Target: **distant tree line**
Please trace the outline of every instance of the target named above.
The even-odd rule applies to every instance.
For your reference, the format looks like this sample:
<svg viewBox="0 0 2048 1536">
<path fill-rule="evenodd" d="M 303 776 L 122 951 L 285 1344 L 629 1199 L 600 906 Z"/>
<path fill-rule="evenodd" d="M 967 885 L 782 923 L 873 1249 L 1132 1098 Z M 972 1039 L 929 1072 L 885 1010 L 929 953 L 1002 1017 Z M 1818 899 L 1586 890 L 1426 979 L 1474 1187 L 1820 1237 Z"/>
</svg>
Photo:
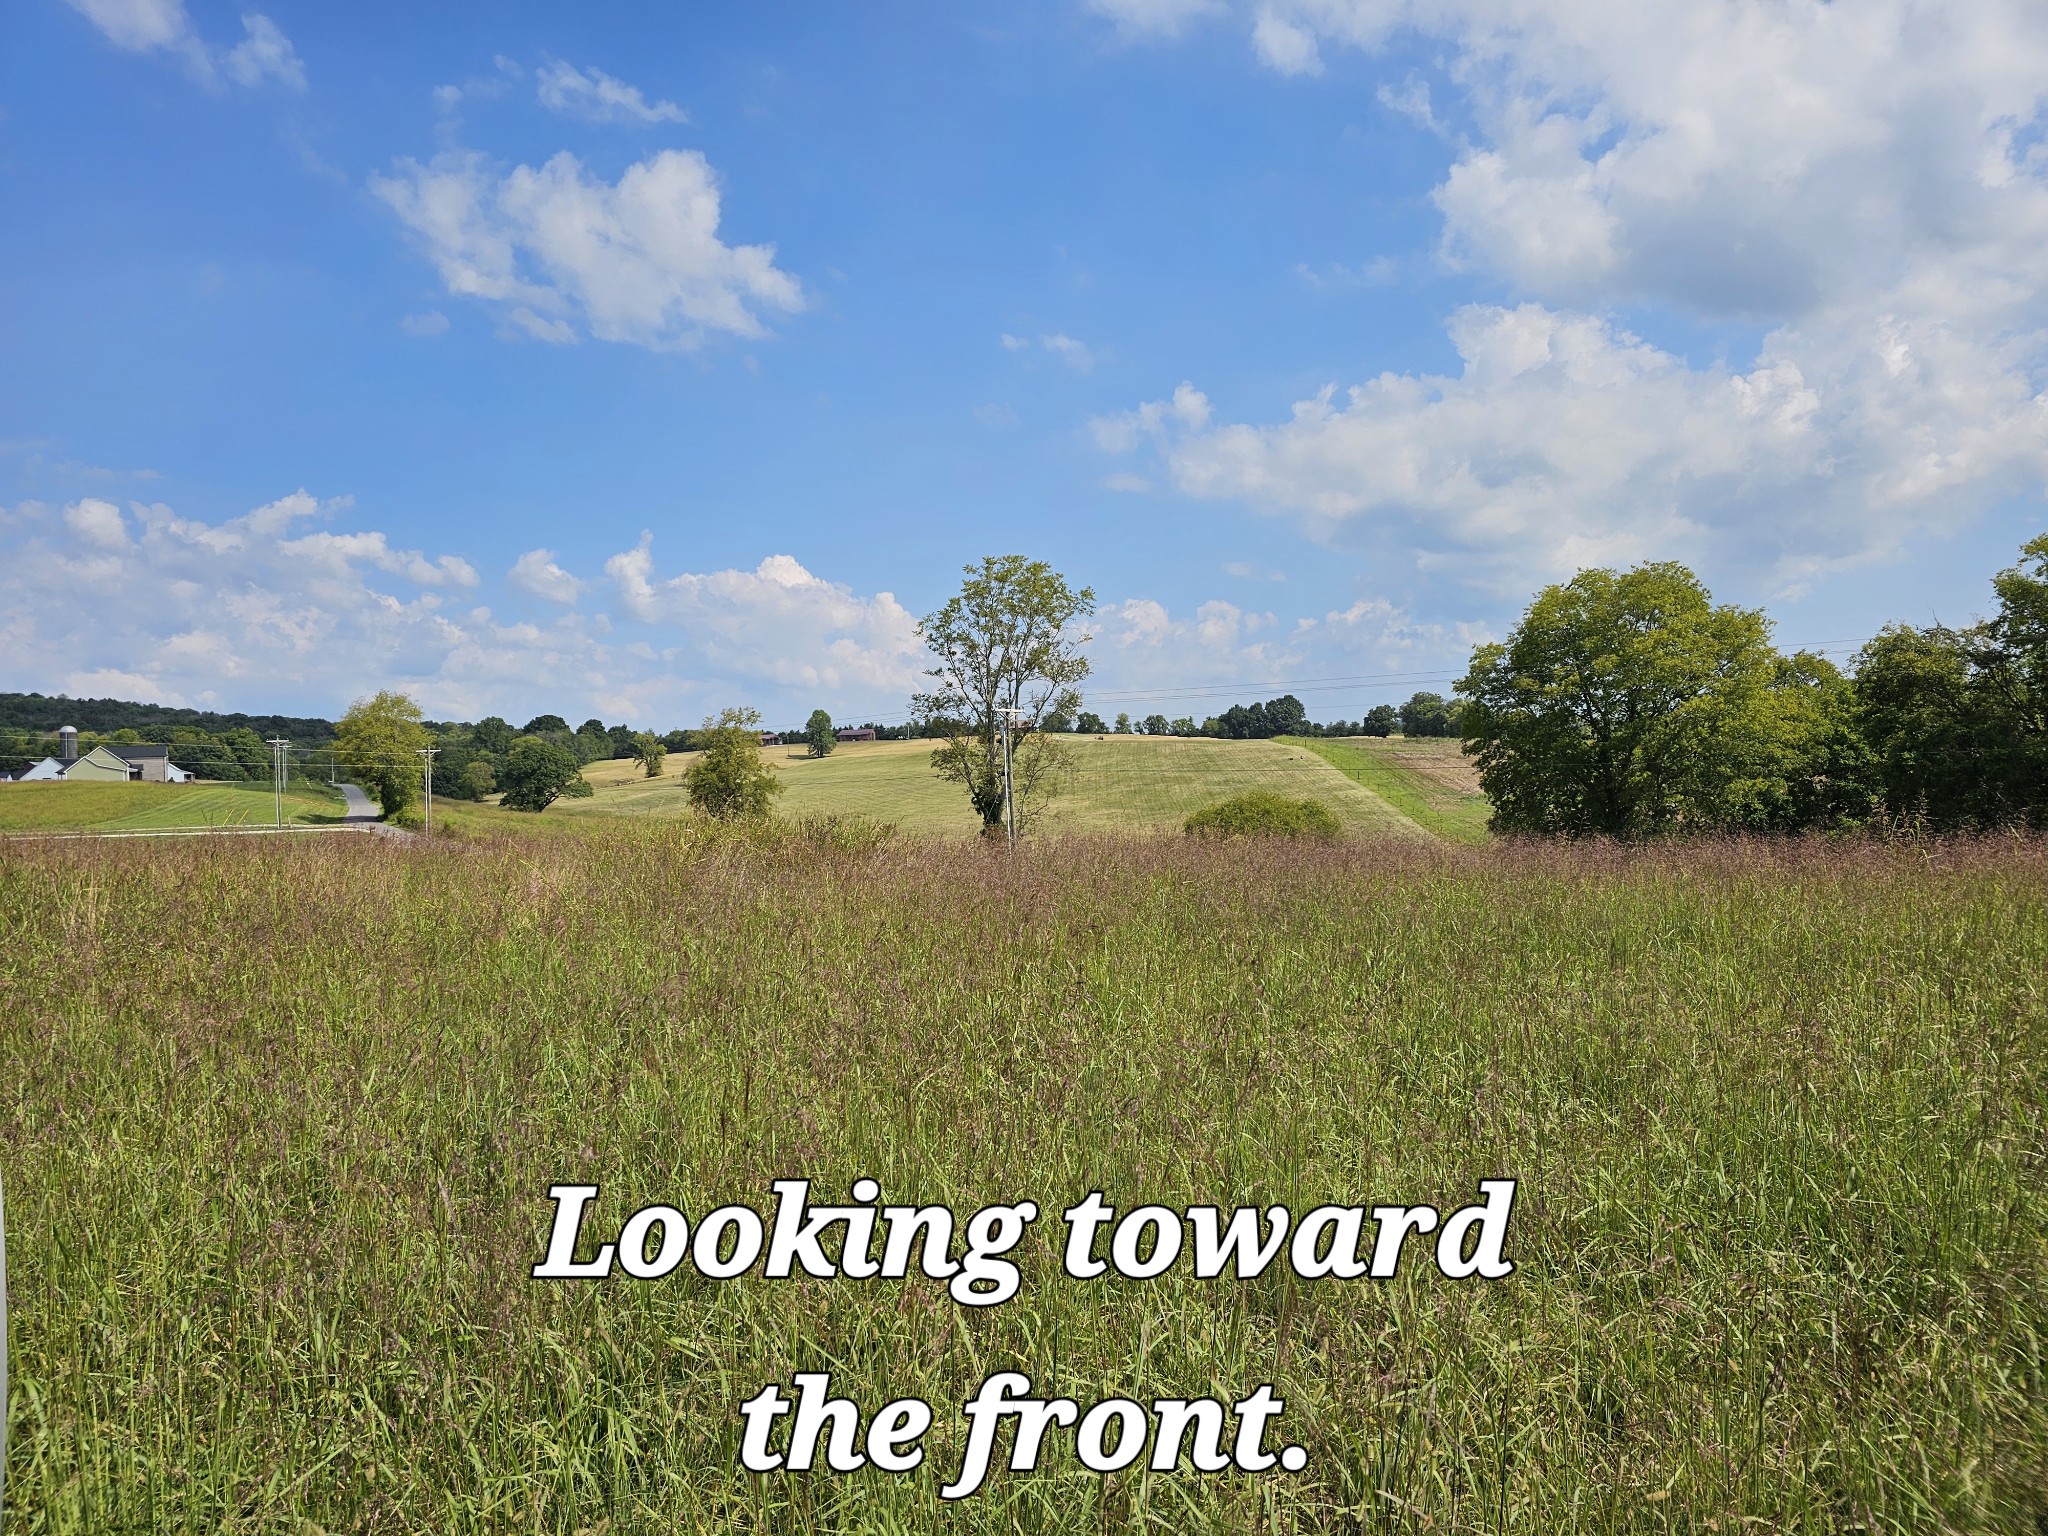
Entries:
<svg viewBox="0 0 2048 1536">
<path fill-rule="evenodd" d="M 1272 699 L 1233 706 L 1198 723 L 1191 717 L 1169 718 L 1157 712 L 1135 721 L 1128 713 L 1119 713 L 1111 723 L 1094 710 L 1081 710 L 1077 715 L 1048 718 L 1043 729 L 1100 735 L 1123 734 L 1240 740 L 1270 739 L 1278 736 L 1385 737 L 1397 733 L 1412 737 L 1446 737 L 1458 735 L 1458 702 L 1430 692 L 1418 692 L 1402 705 L 1377 705 L 1358 720 L 1309 721 L 1305 704 L 1290 693 Z"/>
<path fill-rule="evenodd" d="M 320 718 L 216 712 L 103 698 L 77 698 L 28 692 L 0 693 L 0 731 L 11 729 L 33 735 L 49 735 L 68 725 L 107 741 L 124 731 L 138 733 L 120 738 L 132 742 L 161 743 L 174 740 L 175 729 L 197 730 L 204 739 L 239 730 L 261 739 L 282 736 L 302 745 L 324 745 L 333 739 L 334 723 Z"/>
</svg>

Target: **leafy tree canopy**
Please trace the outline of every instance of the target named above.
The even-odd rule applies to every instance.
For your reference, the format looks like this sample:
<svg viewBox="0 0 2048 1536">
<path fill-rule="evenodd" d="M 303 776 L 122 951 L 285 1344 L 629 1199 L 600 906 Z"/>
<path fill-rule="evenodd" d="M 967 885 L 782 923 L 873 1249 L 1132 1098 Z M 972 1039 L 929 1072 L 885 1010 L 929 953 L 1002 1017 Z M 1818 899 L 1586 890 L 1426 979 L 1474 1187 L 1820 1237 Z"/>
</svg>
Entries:
<svg viewBox="0 0 2048 1536">
<path fill-rule="evenodd" d="M 774 796 L 785 788 L 760 753 L 761 716 L 750 708 L 729 708 L 707 719 L 697 737 L 700 752 L 685 772 L 685 785 L 692 806 L 717 819 L 728 821 L 766 816 Z"/>
<path fill-rule="evenodd" d="M 377 799 L 382 815 L 387 820 L 410 808 L 419 797 L 422 781 L 420 750 L 433 744 L 421 723 L 421 708 L 407 695 L 387 690 L 355 703 L 337 726 L 334 745 L 336 757 L 343 770 Z"/>
<path fill-rule="evenodd" d="M 504 769 L 498 777 L 503 793 L 500 804 L 516 810 L 539 813 L 563 796 L 575 798 L 574 785 L 588 785 L 581 777 L 581 765 L 575 753 L 558 743 L 541 736 L 527 735 L 515 740 L 507 754 Z"/>
<path fill-rule="evenodd" d="M 1870 755 L 1869 776 L 1879 801 L 1893 817 L 1917 817 L 1944 828 L 2048 821 L 2048 534 L 2026 543 L 2019 562 L 1992 579 L 1999 607 L 1993 618 L 1967 628 L 1889 626 L 1863 648 L 1857 659 L 1854 688 L 1857 724 Z"/>
<path fill-rule="evenodd" d="M 808 755 L 814 758 L 820 758 L 830 755 L 837 743 L 831 716 L 822 707 L 813 711 L 806 725 L 803 736 L 808 749 Z"/>
<path fill-rule="evenodd" d="M 648 732 L 634 733 L 631 743 L 631 756 L 642 765 L 645 778 L 658 778 L 663 771 L 667 747 L 662 739 Z"/>
<path fill-rule="evenodd" d="M 1294 695 L 1288 694 L 1260 703 L 1233 706 L 1211 721 L 1213 729 L 1207 733 L 1227 739 L 1263 739 L 1300 732 L 1306 720 L 1305 706 Z"/>
<path fill-rule="evenodd" d="M 933 686 L 913 699 L 913 712 L 924 727 L 941 733 L 931 763 L 942 778 L 962 784 L 987 833 L 999 832 L 1004 816 L 1004 767 L 999 722 L 1002 712 L 1012 711 L 1011 800 L 1019 829 L 1035 818 L 1057 792 L 1071 765 L 1067 750 L 1042 728 L 1048 715 L 1070 714 L 1080 706 L 1078 687 L 1090 671 L 1082 648 L 1091 637 L 1076 627 L 1096 610 L 1093 589 L 1076 590 L 1046 563 L 1008 554 L 967 567 L 961 592 L 919 623 L 921 637 L 938 662 L 928 673 Z"/>
<path fill-rule="evenodd" d="M 1848 740 L 1849 694 L 1835 669 L 1819 657 L 1782 658 L 1770 645 L 1768 621 L 1759 611 L 1716 605 L 1693 573 L 1676 563 L 1654 563 L 1630 571 L 1588 570 L 1539 594 L 1506 642 L 1480 647 L 1458 689 L 1466 750 L 1476 755 L 1497 831 L 1640 836 L 1666 829 L 1802 825 L 1840 788 Z"/>
<path fill-rule="evenodd" d="M 1417 692 L 1399 708 L 1398 713 L 1402 735 L 1413 738 L 1441 738 L 1455 734 L 1452 707 L 1438 694 L 1431 692 Z"/>
</svg>

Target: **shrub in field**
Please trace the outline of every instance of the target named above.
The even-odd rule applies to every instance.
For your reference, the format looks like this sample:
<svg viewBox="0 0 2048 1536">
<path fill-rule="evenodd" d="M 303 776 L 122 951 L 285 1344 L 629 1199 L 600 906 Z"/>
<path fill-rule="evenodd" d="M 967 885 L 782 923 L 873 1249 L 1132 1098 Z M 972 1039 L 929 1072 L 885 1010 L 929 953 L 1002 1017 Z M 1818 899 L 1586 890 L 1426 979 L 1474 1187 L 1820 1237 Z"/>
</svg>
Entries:
<svg viewBox="0 0 2048 1536">
<path fill-rule="evenodd" d="M 1341 836 L 1341 826 L 1327 806 L 1315 799 L 1286 797 L 1270 791 L 1253 791 L 1223 800 L 1190 814 L 1184 828 L 1190 834 L 1217 836 L 1304 837 L 1328 840 Z"/>
<path fill-rule="evenodd" d="M 702 751 L 685 772 L 685 784 L 691 805 L 718 820 L 739 820 L 767 815 L 772 798 L 784 788 L 761 756 L 759 734 L 761 718 L 755 710 L 730 707 L 706 721 L 700 736 Z"/>
</svg>

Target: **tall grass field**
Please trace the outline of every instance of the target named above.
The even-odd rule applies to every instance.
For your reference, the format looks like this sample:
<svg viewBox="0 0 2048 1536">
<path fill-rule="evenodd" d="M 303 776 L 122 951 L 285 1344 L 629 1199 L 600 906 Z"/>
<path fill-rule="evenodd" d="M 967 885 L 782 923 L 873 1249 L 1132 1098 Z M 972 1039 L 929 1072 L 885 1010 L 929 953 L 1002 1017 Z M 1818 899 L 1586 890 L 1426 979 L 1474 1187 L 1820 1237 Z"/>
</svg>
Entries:
<svg viewBox="0 0 2048 1536">
<path fill-rule="evenodd" d="M 0 842 L 0 1176 L 6 1181 L 12 1344 L 7 1536 L 131 1533 L 1212 1532 L 2041 1532 L 2048 1529 L 2048 851 L 2040 841 L 1530 849 L 1395 836 L 1299 846 L 1185 839 L 1043 838 L 1011 857 L 964 842 L 715 836 L 687 822 L 617 820 L 572 838 Z M 1389 1280 L 1068 1277 L 1045 1221 L 1017 1251 L 1022 1289 L 1002 1306 L 962 1307 L 930 1278 L 535 1281 L 559 1182 L 597 1183 L 593 1232 L 646 1204 L 770 1206 L 773 1179 L 804 1176 L 837 1200 L 866 1175 L 889 1204 L 1069 1206 L 1096 1189 L 1114 1206 L 1469 1204 L 1481 1179 L 1518 1179 L 1503 1279 L 1450 1279 L 1417 1262 Z M 941 1503 L 966 1435 L 958 1406 L 1001 1369 L 1081 1402 L 1276 1392 L 1300 1472 L 1088 1471 L 1056 1432 L 1042 1464 Z M 742 1401 L 812 1370 L 865 1409 L 920 1396 L 937 1411 L 919 1471 L 750 1475 L 739 1467 Z"/>
</svg>

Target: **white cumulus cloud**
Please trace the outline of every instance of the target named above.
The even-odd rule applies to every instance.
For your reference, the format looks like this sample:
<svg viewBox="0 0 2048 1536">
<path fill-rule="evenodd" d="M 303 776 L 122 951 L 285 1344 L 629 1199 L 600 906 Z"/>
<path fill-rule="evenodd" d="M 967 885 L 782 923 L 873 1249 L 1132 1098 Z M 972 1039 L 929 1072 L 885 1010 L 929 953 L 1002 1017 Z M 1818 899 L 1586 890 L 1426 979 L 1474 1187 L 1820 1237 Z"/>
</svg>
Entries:
<svg viewBox="0 0 2048 1536">
<path fill-rule="evenodd" d="M 866 596 L 812 574 L 788 555 L 771 556 L 753 570 L 656 575 L 648 540 L 608 563 L 617 604 L 611 614 L 565 611 L 587 587 L 542 549 L 521 556 L 508 580 L 566 605 L 547 622 L 505 621 L 479 600 L 480 575 L 463 555 L 401 548 L 379 530 L 333 526 L 354 509 L 347 498 L 323 500 L 301 490 L 237 516 L 209 523 L 155 504 L 79 500 L 60 512 L 37 502 L 0 509 L 0 650 L 18 687 L 230 708 L 334 713 L 380 686 L 407 690 L 436 718 L 529 717 L 544 710 L 666 728 L 693 722 L 720 705 L 743 701 L 797 720 L 820 703 L 838 713 L 900 711 L 925 662 L 910 614 L 887 592 Z"/>
<path fill-rule="evenodd" d="M 773 245 L 728 245 L 719 239 L 720 195 L 717 176 L 696 151 L 667 150 L 634 164 L 613 184 L 588 174 L 579 159 L 563 151 L 538 168 L 521 165 L 503 173 L 474 152 L 448 151 L 426 164 L 402 158 L 391 175 L 371 177 L 370 186 L 421 242 L 451 294 L 488 303 L 510 324 L 544 341 L 571 342 L 582 336 L 667 350 L 693 350 L 711 333 L 756 337 L 765 333 L 759 311 L 800 311 L 805 299 L 798 280 L 775 266 Z"/>
<path fill-rule="evenodd" d="M 1327 388 L 1278 420 L 1194 423 L 1183 393 L 1096 424 L 1111 452 L 1151 444 L 1179 489 L 1296 515 L 1324 534 L 1357 519 L 1394 525 L 1428 554 L 1508 574 L 1660 553 L 1765 566 L 1787 590 L 1839 565 L 1883 554 L 2048 480 L 2048 265 L 2048 10 L 2023 0 L 1867 0 L 1856 5 L 1718 0 L 1672 7 L 1608 0 L 1264 0 L 1254 48 L 1273 69 L 1310 73 L 1345 48 L 1373 54 L 1404 32 L 1436 45 L 1444 84 L 1468 122 L 1434 198 L 1443 219 L 1441 259 L 1509 288 L 1510 302 L 1460 308 L 1449 321 L 1461 368 L 1443 375 L 1396 373 Z M 1694 357 L 1658 337 L 1664 322 L 1705 317 L 1755 326 L 1753 349 L 1728 360 Z M 1412 77 L 1378 92 L 1386 107 L 1444 133 L 1430 83 Z"/>
<path fill-rule="evenodd" d="M 87 497 L 67 507 L 64 512 L 64 521 L 83 542 L 96 548 L 110 550 L 126 548 L 129 542 L 126 526 L 120 510 L 112 504 L 102 500 Z"/>
<path fill-rule="evenodd" d="M 546 549 L 535 549 L 521 555 L 508 573 L 508 579 L 515 587 L 558 603 L 574 604 L 583 590 L 585 583 L 558 565 L 553 552 Z"/>
<path fill-rule="evenodd" d="M 615 555 L 605 563 L 624 609 L 641 622 L 679 626 L 714 669 L 780 684 L 839 690 L 884 691 L 903 697 L 920 684 L 926 659 L 913 616 L 887 591 L 864 598 L 845 585 L 823 580 L 787 554 L 770 555 L 752 571 L 730 570 L 656 577 L 650 535 L 633 549 Z"/>
</svg>

